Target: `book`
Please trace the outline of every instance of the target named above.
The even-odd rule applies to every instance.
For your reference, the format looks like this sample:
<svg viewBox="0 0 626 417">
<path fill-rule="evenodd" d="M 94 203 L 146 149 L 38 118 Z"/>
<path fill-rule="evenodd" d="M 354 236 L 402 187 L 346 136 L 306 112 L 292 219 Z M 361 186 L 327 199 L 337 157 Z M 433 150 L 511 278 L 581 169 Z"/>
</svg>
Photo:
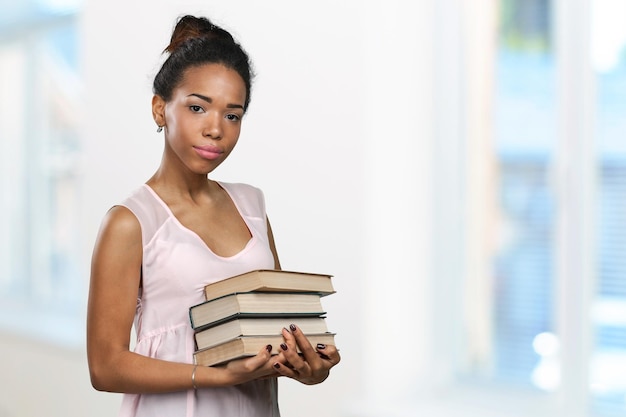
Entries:
<svg viewBox="0 0 626 417">
<path fill-rule="evenodd" d="M 189 311 L 192 328 L 196 330 L 236 318 L 253 317 L 268 317 L 293 316 L 297 317 L 308 316 L 320 316 L 324 315 L 319 293 L 303 293 L 283 292 L 279 293 L 267 292 L 248 292 L 230 294 L 192 306 Z"/>
<path fill-rule="evenodd" d="M 321 297 L 335 292 L 331 279 L 332 275 L 279 270 L 263 269 L 252 271 L 214 282 L 205 286 L 205 298 L 207 301 L 232 293 L 257 291 L 266 292 L 306 292 L 319 293 Z"/>
<path fill-rule="evenodd" d="M 272 355 L 279 353 L 279 345 L 284 342 L 282 335 L 277 336 L 245 336 L 237 338 L 216 346 L 195 351 L 194 354 L 194 363 L 203 366 L 213 366 L 222 364 L 232 360 L 255 355 L 263 348 L 269 344 L 272 345 Z M 322 333 L 320 334 L 312 334 L 306 335 L 313 346 L 319 343 L 330 345 L 334 345 L 334 333 Z"/>
<path fill-rule="evenodd" d="M 297 325 L 304 334 L 315 334 L 328 332 L 326 323 L 324 317 L 305 317 L 301 318 L 287 317 L 253 317 L 249 318 L 233 319 L 211 327 L 195 332 L 196 346 L 198 350 L 218 345 L 242 336 L 281 336 L 283 328 L 287 328 L 292 323 Z"/>
<path fill-rule="evenodd" d="M 194 358 L 197 364 L 207 366 L 222 364 L 230 360 L 247 356 L 255 355 L 268 344 L 273 346 L 273 354 L 277 354 L 279 345 L 284 342 L 281 330 L 293 323 L 299 326 L 302 332 L 307 335 L 312 344 L 334 344 L 334 333 L 328 332 L 320 299 L 324 296 L 334 293 L 331 275 L 324 274 L 265 269 L 260 269 L 235 276 L 206 285 L 204 289 L 205 302 L 191 307 L 189 313 L 196 343 Z M 241 302 L 244 298 L 248 299 L 248 305 L 244 307 Z M 304 297 L 300 302 L 296 296 Z"/>
</svg>

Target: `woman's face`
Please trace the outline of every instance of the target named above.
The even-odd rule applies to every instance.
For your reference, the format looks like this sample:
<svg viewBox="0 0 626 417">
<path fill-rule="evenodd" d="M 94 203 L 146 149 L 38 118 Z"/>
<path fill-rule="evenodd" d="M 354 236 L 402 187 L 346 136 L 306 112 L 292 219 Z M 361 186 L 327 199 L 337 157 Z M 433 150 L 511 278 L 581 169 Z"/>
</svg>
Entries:
<svg viewBox="0 0 626 417">
<path fill-rule="evenodd" d="M 153 102 L 153 111 L 156 111 L 155 106 L 163 108 L 163 122 L 165 130 L 166 148 L 166 157 L 197 174 L 206 174 L 212 171 L 224 161 L 236 145 L 240 133 L 246 95 L 245 83 L 237 72 L 219 64 L 207 64 L 202 66 L 189 68 L 185 73 L 182 82 L 174 91 L 170 101 L 164 102 L 158 95 Z"/>
</svg>

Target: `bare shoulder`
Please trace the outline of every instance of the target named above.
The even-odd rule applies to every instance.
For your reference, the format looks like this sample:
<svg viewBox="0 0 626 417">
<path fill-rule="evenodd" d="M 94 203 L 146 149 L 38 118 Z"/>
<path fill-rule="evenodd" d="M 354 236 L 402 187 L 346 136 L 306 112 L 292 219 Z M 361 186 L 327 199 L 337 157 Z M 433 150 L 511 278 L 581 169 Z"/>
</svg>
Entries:
<svg viewBox="0 0 626 417">
<path fill-rule="evenodd" d="M 141 225 L 135 215 L 127 208 L 123 206 L 114 206 L 107 212 L 102 221 L 94 250 L 94 260 L 98 260 L 103 256 L 112 259 L 124 259 L 129 260 L 137 256 L 141 257 L 142 247 Z"/>
<path fill-rule="evenodd" d="M 100 235 L 112 235 L 121 238 L 141 238 L 141 227 L 139 222 L 135 215 L 127 208 L 123 206 L 113 206 L 106 214 L 103 219 L 101 226 Z"/>
</svg>

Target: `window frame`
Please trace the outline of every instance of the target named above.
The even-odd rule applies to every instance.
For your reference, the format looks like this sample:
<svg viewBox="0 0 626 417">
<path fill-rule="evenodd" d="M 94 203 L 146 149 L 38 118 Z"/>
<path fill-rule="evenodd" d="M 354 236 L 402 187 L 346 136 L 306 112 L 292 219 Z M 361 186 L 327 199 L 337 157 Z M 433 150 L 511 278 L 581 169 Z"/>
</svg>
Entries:
<svg viewBox="0 0 626 417">
<path fill-rule="evenodd" d="M 21 79 L 12 79 L 11 89 L 15 93 L 10 97 L 2 97 L 4 109 L 11 110 L 0 115 L 13 129 L 4 133 L 28 142 L 23 145 L 16 141 L 5 141 L 0 147 L 6 150 L 14 157 L 33 160 L 16 170 L 30 172 L 35 168 L 50 175 L 29 174 L 17 188 L 21 190 L 22 204 L 13 204 L 10 209 L 19 211 L 16 230 L 22 237 L 19 241 L 10 232 L 3 238 L 6 245 L 20 245 L 25 267 L 2 267 L 2 280 L 9 290 L 0 293 L 0 332 L 15 333 L 31 339 L 74 350 L 84 347 L 84 286 L 79 273 L 57 276 L 49 272 L 52 268 L 50 255 L 54 244 L 52 234 L 60 232 L 51 215 L 53 208 L 48 204 L 55 201 L 48 196 L 53 192 L 51 178 L 61 175 L 78 177 L 78 160 L 74 153 L 55 153 L 50 142 L 51 137 L 47 128 L 54 116 L 47 105 L 49 93 L 61 83 L 68 88 L 63 97 L 65 106 L 69 103 L 78 107 L 76 101 L 81 99 L 79 79 L 59 79 L 54 85 L 39 76 L 35 68 L 41 67 L 48 57 L 45 51 L 45 34 L 70 27 L 79 28 L 79 11 L 74 9 L 56 12 L 49 10 L 26 10 L 5 24 L 0 31 L 0 42 L 4 51 L 16 57 L 13 61 L 25 69 L 20 71 Z M 72 270 L 78 273 L 82 268 L 79 255 L 80 246 L 80 231 L 63 229 L 62 233 L 71 235 L 68 247 Z M 8 168 L 2 171 L 4 184 L 14 183 L 16 174 Z M 75 180 L 73 197 L 78 198 L 80 182 Z M 62 218 L 75 220 L 72 213 L 57 213 Z M 11 254 L 6 250 L 2 256 L 6 261 Z M 47 158 L 37 158 L 41 152 L 47 152 Z M 18 292 L 11 292 L 10 286 L 18 287 Z M 11 73 L 10 61 L 4 69 Z M 19 273 L 24 273 L 19 279 L 14 276 Z M 17 118 L 14 110 L 17 105 L 18 113 Z M 77 125 L 74 133 L 79 134 Z M 28 189 L 34 185 L 35 191 Z"/>
<path fill-rule="evenodd" d="M 443 324 L 451 331 L 435 333 L 433 342 L 435 363 L 447 363 L 437 390 L 445 390 L 445 400 L 458 398 L 462 405 L 437 405 L 449 416 L 474 415 L 464 406 L 481 404 L 475 415 L 552 417 L 558 415 L 585 417 L 590 415 L 589 365 L 591 357 L 592 337 L 591 310 L 596 281 L 594 236 L 597 159 L 593 139 L 595 115 L 594 78 L 591 63 L 590 0 L 553 0 L 554 51 L 556 55 L 557 107 L 558 118 L 553 181 L 556 196 L 555 277 L 554 322 L 561 344 L 561 386 L 555 393 L 500 387 L 457 378 L 456 371 L 470 369 L 476 350 L 487 358 L 491 334 L 489 330 L 491 287 L 480 278 L 489 267 L 481 253 L 490 243 L 484 239 L 492 197 L 490 181 L 493 176 L 488 160 L 490 134 L 486 125 L 492 110 L 486 83 L 493 82 L 494 55 L 497 24 L 497 0 L 467 3 L 460 0 L 444 0 L 436 7 L 435 44 L 435 99 L 436 129 L 433 178 L 436 183 L 433 210 L 435 217 L 433 232 L 435 259 L 433 264 L 435 316 L 449 317 Z M 478 337 L 467 337 L 466 326 L 478 326 Z M 459 211 L 449 206 L 464 207 L 462 217 L 469 220 L 459 223 Z M 446 262 L 450 257 L 464 260 L 457 264 Z M 451 284 L 460 289 L 451 294 Z M 450 115 L 450 109 L 457 109 L 458 113 Z M 418 403 L 417 409 L 427 407 Z"/>
</svg>

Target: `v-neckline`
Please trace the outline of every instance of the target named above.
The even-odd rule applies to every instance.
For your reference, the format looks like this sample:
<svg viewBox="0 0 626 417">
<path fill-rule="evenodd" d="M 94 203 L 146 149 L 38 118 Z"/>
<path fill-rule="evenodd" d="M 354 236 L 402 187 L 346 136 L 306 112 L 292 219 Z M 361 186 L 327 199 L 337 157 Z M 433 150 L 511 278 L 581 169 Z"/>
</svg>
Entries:
<svg viewBox="0 0 626 417">
<path fill-rule="evenodd" d="M 213 255 L 222 259 L 230 259 L 238 257 L 245 252 L 254 240 L 256 240 L 256 236 L 252 228 L 246 219 L 241 210 L 238 203 L 231 193 L 227 186 L 218 181 L 215 181 L 218 186 L 225 191 L 228 196 L 235 207 L 240 217 L 248 229 L 250 237 L 243 248 L 238 252 L 232 255 L 226 256 L 217 254 L 198 233 L 186 226 L 178 219 L 169 206 L 158 194 L 151 186 L 146 183 L 143 184 L 158 202 L 166 211 L 172 220 L 179 228 L 187 233 L 191 234 Z"/>
</svg>

